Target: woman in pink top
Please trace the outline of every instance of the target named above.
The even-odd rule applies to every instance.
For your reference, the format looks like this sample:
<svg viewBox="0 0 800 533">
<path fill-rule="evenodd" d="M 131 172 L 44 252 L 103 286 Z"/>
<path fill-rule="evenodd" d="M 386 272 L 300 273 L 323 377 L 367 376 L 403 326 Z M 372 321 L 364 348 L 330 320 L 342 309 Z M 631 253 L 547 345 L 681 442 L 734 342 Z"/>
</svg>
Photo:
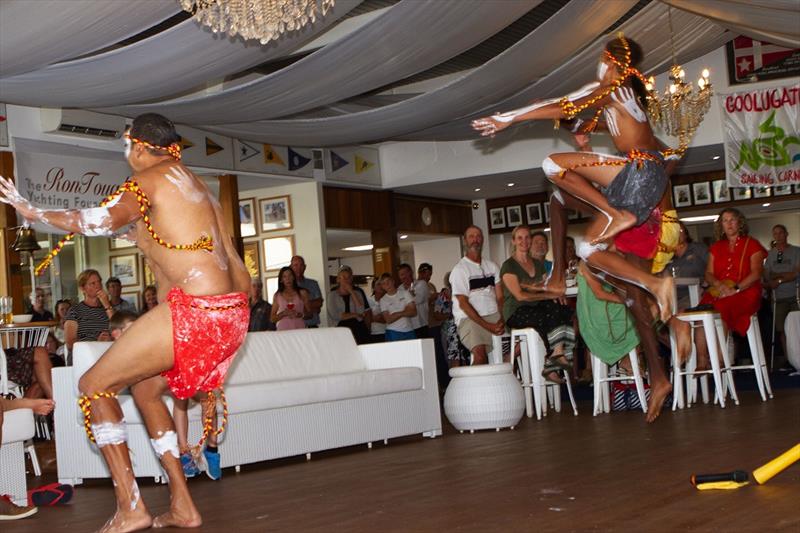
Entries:
<svg viewBox="0 0 800 533">
<path fill-rule="evenodd" d="M 285 330 L 305 328 L 304 318 L 305 310 L 309 309 L 308 296 L 307 292 L 298 286 L 295 275 L 290 267 L 283 267 L 280 271 L 278 279 L 278 289 L 273 298 L 271 314 L 271 321 L 276 324 L 276 330 Z"/>
</svg>

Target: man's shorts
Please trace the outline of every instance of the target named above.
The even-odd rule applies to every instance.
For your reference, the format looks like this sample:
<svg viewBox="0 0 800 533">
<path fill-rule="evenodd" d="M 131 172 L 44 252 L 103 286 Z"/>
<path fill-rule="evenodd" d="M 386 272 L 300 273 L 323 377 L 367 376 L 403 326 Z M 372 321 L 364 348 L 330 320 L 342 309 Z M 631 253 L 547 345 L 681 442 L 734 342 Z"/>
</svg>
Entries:
<svg viewBox="0 0 800 533">
<path fill-rule="evenodd" d="M 485 345 L 491 349 L 493 342 L 493 334 L 489 331 L 474 322 L 468 318 L 463 318 L 457 328 L 459 338 L 464 346 L 471 352 L 476 346 Z M 495 313 L 490 315 L 482 316 L 483 319 L 490 323 L 497 323 L 501 318 L 499 313 Z"/>
<path fill-rule="evenodd" d="M 796 299 L 788 299 L 786 300 L 778 300 L 775 305 L 775 331 L 779 333 L 784 333 L 785 325 L 786 318 L 789 312 L 798 310 L 798 305 Z"/>
</svg>

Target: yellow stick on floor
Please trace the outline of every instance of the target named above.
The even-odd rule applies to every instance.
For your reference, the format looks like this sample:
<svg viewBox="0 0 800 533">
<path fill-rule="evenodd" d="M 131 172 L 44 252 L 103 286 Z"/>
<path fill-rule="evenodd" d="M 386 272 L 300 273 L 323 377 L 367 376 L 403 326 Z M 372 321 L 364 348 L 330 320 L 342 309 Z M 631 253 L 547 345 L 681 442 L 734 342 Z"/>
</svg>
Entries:
<svg viewBox="0 0 800 533">
<path fill-rule="evenodd" d="M 763 484 L 773 477 L 799 460 L 800 460 L 800 444 L 798 444 L 771 461 L 753 471 L 753 477 L 759 484 Z"/>
</svg>

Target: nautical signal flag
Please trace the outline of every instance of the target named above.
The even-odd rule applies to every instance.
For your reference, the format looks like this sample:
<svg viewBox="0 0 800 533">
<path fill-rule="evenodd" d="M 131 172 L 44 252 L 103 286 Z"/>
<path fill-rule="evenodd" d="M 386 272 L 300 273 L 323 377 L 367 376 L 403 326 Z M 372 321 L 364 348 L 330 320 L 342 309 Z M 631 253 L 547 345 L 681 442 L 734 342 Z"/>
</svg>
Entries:
<svg viewBox="0 0 800 533">
<path fill-rule="evenodd" d="M 258 155 L 262 152 L 259 149 L 249 144 L 239 140 L 239 162 L 242 162 Z"/>
<path fill-rule="evenodd" d="M 300 169 L 306 166 L 311 160 L 310 158 L 307 158 L 297 152 L 290 147 L 288 147 L 288 157 L 289 161 L 288 168 L 289 171 L 295 171 Z"/>
<path fill-rule="evenodd" d="M 208 137 L 205 137 L 206 151 L 206 155 L 209 156 L 213 155 L 225 149 L 221 146 Z"/>
<path fill-rule="evenodd" d="M 272 146 L 268 144 L 263 145 L 264 160 L 266 164 L 273 164 L 286 167 L 286 165 L 283 160 L 279 154 Z"/>
<path fill-rule="evenodd" d="M 356 175 L 366 171 L 370 168 L 374 166 L 374 163 L 370 162 L 363 158 L 358 155 L 355 155 L 355 169 Z"/>
<path fill-rule="evenodd" d="M 184 137 L 179 135 L 179 141 L 178 143 L 183 151 L 194 146 L 194 143 Z"/>
<path fill-rule="evenodd" d="M 332 150 L 330 152 L 330 158 L 332 171 L 335 172 L 343 168 L 349 164 L 349 162 L 337 154 Z"/>
</svg>

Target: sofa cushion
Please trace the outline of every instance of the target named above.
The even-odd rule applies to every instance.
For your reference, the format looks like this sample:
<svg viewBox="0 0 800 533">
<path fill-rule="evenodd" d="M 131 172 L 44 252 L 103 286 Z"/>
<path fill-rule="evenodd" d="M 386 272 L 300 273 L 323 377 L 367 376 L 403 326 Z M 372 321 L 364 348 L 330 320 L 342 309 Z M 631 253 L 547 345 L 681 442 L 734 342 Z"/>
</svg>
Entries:
<svg viewBox="0 0 800 533">
<path fill-rule="evenodd" d="M 345 328 L 314 328 L 274 332 L 254 332 L 248 333 L 245 341 L 229 371 L 226 386 L 256 383 L 353 372 L 366 370 L 366 365 L 349 329 Z"/>
<path fill-rule="evenodd" d="M 25 408 L 26 409 L 15 409 L 3 412 L 4 419 L 2 426 L 2 444 L 23 441 L 32 438 L 35 433 L 33 410 Z"/>
<path fill-rule="evenodd" d="M 281 381 L 228 386 L 225 390 L 230 415 L 240 413 L 373 396 L 421 389 L 423 385 L 422 370 L 415 367 L 406 367 L 320 376 Z M 120 395 L 119 400 L 127 423 L 142 423 L 142 419 L 130 395 Z M 194 420 L 201 418 L 200 405 L 190 402 L 189 419 Z M 171 398 L 164 398 L 171 412 L 173 403 Z M 221 414 L 221 406 L 218 402 L 217 409 Z"/>
</svg>

